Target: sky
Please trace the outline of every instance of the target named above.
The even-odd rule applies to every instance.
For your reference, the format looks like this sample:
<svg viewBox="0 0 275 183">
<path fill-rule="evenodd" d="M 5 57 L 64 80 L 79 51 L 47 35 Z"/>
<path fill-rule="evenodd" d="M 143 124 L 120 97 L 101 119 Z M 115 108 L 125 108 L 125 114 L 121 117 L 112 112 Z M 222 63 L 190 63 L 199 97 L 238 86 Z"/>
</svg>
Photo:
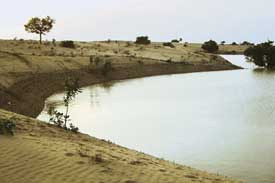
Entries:
<svg viewBox="0 0 275 183">
<path fill-rule="evenodd" d="M 10 0 L 6 1 L 2 0 L 0 15 L 0 39 L 13 39 L 14 37 L 26 39 L 38 39 L 38 35 L 26 33 L 24 29 L 24 24 L 32 17 L 36 16 L 41 17 L 50 16 L 56 20 L 53 30 L 45 36 L 45 39 L 68 40 L 90 41 L 111 39 L 114 40 L 134 40 L 138 36 L 145 35 L 149 36 L 152 41 L 169 41 L 173 39 L 181 38 L 185 41 L 190 42 L 202 42 L 211 39 L 218 41 L 235 42 L 247 41 L 254 42 L 262 42 L 268 40 L 275 40 L 275 10 L 275 0 L 42 0 Z"/>
</svg>

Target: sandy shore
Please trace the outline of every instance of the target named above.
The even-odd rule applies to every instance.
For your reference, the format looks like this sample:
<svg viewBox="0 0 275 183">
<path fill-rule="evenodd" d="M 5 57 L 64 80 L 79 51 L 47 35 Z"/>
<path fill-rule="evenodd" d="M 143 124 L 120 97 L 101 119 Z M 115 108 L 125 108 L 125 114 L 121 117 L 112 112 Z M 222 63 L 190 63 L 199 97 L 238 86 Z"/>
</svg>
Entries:
<svg viewBox="0 0 275 183">
<path fill-rule="evenodd" d="M 0 111 L 0 119 L 11 119 L 17 123 L 16 137 L 6 137 L 0 136 L 0 177 L 1 183 L 43 182 L 47 183 L 90 182 L 123 182 L 128 183 L 153 182 L 240 182 L 232 179 L 200 171 L 172 163 L 107 142 L 82 134 L 73 134 L 31 118 L 37 116 L 43 108 L 45 99 L 54 93 L 63 90 L 65 78 L 71 76 L 79 78 L 81 86 L 85 86 L 108 81 L 167 74 L 240 69 L 218 56 L 204 53 L 192 48 L 186 48 L 181 45 L 177 45 L 176 50 L 155 45 L 147 47 L 139 47 L 125 43 L 79 43 L 79 47 L 75 50 L 54 47 L 56 53 L 50 56 L 45 52 L 53 49 L 47 45 L 36 47 L 36 43 L 28 42 L 0 41 L 0 108 L 5 109 Z M 106 75 L 89 70 L 89 56 L 92 52 L 101 58 L 111 60 L 112 68 Z"/>
<path fill-rule="evenodd" d="M 217 183 L 221 182 L 225 183 L 238 182 L 242 182 L 236 180 L 214 174 L 209 173 L 173 163 L 113 144 L 113 143 L 91 137 L 87 135 L 70 133 L 54 126 L 28 117 L 5 111 L 0 110 L 0 120 L 5 119 L 12 119 L 17 125 L 16 135 L 13 137 L 8 137 L 0 136 L 0 177 L 1 183 L 97 183 L 108 183 L 112 182 L 119 183 L 168 183 L 189 183 L 194 182 Z"/>
</svg>

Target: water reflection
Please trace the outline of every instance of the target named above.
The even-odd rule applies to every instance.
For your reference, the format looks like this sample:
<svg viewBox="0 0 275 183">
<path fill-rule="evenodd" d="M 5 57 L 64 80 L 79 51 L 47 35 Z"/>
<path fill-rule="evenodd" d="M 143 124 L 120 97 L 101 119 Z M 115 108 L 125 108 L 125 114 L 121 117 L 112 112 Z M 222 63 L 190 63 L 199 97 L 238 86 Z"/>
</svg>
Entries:
<svg viewBox="0 0 275 183">
<path fill-rule="evenodd" d="M 143 79 L 137 79 L 92 86 L 83 89 L 82 93 L 74 100 L 70 109 L 70 113 L 73 120 L 82 132 L 101 138 L 113 141 L 121 145 L 201 169 L 243 179 L 253 183 L 265 182 L 270 183 L 275 183 L 275 161 L 274 157 L 275 151 L 275 97 L 274 72 L 256 68 L 251 63 L 245 62 L 243 56 L 226 56 L 226 58 L 236 64 L 249 69 L 229 71 L 193 73 L 178 75 L 151 77 Z M 55 101 L 62 101 L 62 94 L 58 94 L 51 97 L 46 101 L 47 105 Z M 46 108 L 39 118 L 47 121 L 48 117 Z M 56 106 L 58 110 L 65 110 L 59 102 Z"/>
</svg>

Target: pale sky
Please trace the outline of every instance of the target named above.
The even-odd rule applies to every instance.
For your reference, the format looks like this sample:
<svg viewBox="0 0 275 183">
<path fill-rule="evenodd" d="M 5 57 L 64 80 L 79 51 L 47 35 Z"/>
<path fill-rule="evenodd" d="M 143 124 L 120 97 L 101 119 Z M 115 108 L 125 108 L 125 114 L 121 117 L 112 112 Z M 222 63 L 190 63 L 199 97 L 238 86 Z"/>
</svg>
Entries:
<svg viewBox="0 0 275 183">
<path fill-rule="evenodd" d="M 239 42 L 245 40 L 253 42 L 260 42 L 268 39 L 275 40 L 275 1 L 273 0 L 42 0 L 2 0 L 1 4 L 0 19 L 1 26 L 0 33 L 0 39 L 13 39 L 14 37 L 28 39 L 38 39 L 38 35 L 25 33 L 23 26 L 30 17 L 36 16 L 43 17 L 48 15 L 54 18 L 56 21 L 54 28 L 45 38 L 50 40 L 54 38 L 58 40 L 69 39 L 86 41 L 114 39 L 115 40 L 133 40 L 140 35 L 148 35 L 152 41 L 169 41 L 169 40 L 182 37 L 184 41 L 193 42 L 200 42 L 213 39 L 219 42 L 223 40 L 230 42 L 234 41 Z"/>
</svg>

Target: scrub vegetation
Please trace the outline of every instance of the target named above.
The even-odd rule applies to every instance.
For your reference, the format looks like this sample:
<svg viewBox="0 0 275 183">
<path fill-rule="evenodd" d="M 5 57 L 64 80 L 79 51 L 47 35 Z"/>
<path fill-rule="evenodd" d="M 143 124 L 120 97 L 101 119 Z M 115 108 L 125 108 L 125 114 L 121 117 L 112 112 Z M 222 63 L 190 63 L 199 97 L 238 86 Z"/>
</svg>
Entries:
<svg viewBox="0 0 275 183">
<path fill-rule="evenodd" d="M 254 46 L 252 46 L 246 49 L 244 53 L 250 61 L 254 62 L 257 66 L 265 67 L 269 69 L 274 69 L 275 67 L 275 47 L 273 43 L 273 41 L 266 41 L 268 42 L 261 43 Z"/>
</svg>

